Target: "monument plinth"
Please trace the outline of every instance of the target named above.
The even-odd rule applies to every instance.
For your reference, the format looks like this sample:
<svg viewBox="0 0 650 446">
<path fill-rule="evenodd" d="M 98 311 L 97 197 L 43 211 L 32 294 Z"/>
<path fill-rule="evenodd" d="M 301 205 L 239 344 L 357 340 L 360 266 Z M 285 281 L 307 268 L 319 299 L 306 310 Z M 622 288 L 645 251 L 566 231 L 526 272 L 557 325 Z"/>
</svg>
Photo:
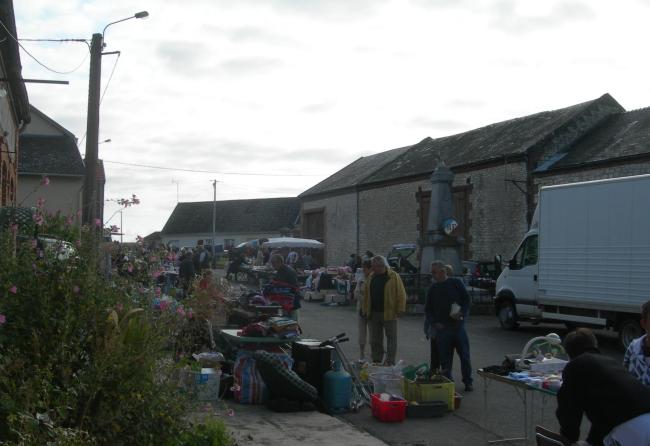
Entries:
<svg viewBox="0 0 650 446">
<path fill-rule="evenodd" d="M 430 179 L 431 183 L 431 196 L 427 228 L 421 241 L 420 272 L 425 273 L 430 272 L 430 265 L 433 260 L 440 260 L 454 268 L 454 275 L 462 275 L 461 249 L 466 240 L 457 235 L 458 224 L 453 215 L 453 196 L 452 187 L 454 175 L 451 171 L 443 162 L 439 162 Z"/>
</svg>

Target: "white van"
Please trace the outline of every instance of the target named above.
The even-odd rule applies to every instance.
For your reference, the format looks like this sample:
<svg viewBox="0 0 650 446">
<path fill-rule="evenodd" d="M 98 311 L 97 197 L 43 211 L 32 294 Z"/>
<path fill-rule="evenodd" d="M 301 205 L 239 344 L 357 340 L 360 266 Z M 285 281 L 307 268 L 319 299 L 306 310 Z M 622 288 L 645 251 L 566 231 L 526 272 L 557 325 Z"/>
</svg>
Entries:
<svg viewBox="0 0 650 446">
<path fill-rule="evenodd" d="M 515 329 L 520 321 L 539 323 L 546 321 L 563 322 L 569 327 L 584 326 L 617 330 L 624 346 L 642 333 L 639 321 L 640 306 L 650 299 L 650 175 L 637 176 L 545 187 L 540 190 L 538 206 L 529 230 L 512 258 L 497 280 L 495 299 L 496 313 L 503 329 Z"/>
</svg>

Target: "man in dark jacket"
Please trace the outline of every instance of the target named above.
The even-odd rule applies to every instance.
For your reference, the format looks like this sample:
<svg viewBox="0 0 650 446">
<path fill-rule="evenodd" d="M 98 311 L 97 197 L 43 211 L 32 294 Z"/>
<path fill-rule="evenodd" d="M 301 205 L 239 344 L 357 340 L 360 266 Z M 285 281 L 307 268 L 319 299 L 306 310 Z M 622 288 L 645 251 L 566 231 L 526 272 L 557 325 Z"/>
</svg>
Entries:
<svg viewBox="0 0 650 446">
<path fill-rule="evenodd" d="M 181 282 L 184 292 L 186 297 L 191 283 L 195 276 L 195 271 L 192 257 L 192 253 L 185 253 L 181 258 L 181 262 L 179 268 L 179 278 Z"/>
<path fill-rule="evenodd" d="M 584 327 L 567 334 L 563 344 L 571 360 L 566 366 L 563 372 L 563 383 L 557 395 L 558 407 L 556 414 L 561 427 L 561 433 L 572 443 L 579 441 L 581 420 L 584 412 L 592 424 L 586 441 L 592 446 L 611 445 L 648 445 L 650 440 L 650 390 L 631 375 L 618 361 L 600 354 L 597 348 L 597 341 L 592 331 Z"/>
<path fill-rule="evenodd" d="M 290 266 L 285 264 L 283 257 L 279 254 L 275 254 L 271 257 L 270 262 L 272 266 L 276 271 L 276 275 L 275 279 L 280 282 L 284 282 L 297 287 L 298 285 L 297 272 Z"/>
<path fill-rule="evenodd" d="M 473 385 L 469 342 L 465 326 L 465 320 L 469 314 L 470 298 L 463 283 L 458 279 L 448 277 L 446 266 L 443 262 L 435 261 L 431 265 L 431 272 L 434 282 L 428 290 L 425 306 L 425 333 L 431 340 L 432 368 L 436 366 L 436 350 L 441 369 L 447 378 L 452 379 L 453 352 L 455 348 L 460 358 L 463 383 L 465 384 L 465 391 L 473 391 Z"/>
</svg>

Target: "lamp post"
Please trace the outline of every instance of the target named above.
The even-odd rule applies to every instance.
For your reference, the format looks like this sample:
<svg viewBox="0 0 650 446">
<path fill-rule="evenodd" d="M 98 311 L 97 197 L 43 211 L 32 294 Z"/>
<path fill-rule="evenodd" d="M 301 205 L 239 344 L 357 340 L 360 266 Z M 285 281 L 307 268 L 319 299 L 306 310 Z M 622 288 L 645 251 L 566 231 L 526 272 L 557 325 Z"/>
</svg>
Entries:
<svg viewBox="0 0 650 446">
<path fill-rule="evenodd" d="M 93 34 L 91 43 L 89 85 L 86 140 L 84 188 L 82 214 L 82 223 L 92 228 L 96 227 L 94 221 L 97 215 L 98 205 L 95 195 L 96 177 L 98 154 L 100 90 L 101 82 L 101 62 L 102 50 L 104 46 L 104 36 L 108 27 L 114 24 L 135 18 L 146 18 L 149 12 L 141 11 L 130 17 L 115 21 L 106 25 L 101 34 L 97 33 Z"/>
</svg>

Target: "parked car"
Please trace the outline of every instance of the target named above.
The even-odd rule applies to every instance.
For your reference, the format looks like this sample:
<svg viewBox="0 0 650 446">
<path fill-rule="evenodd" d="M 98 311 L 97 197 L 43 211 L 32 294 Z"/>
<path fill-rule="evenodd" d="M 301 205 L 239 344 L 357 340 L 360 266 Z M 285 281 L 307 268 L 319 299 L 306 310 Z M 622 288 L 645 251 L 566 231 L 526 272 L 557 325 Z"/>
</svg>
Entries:
<svg viewBox="0 0 650 446">
<path fill-rule="evenodd" d="M 386 257 L 389 264 L 394 270 L 402 274 L 416 274 L 419 268 L 411 263 L 411 259 L 417 251 L 417 244 L 394 244 L 391 250 Z"/>
<path fill-rule="evenodd" d="M 485 261 L 471 260 L 463 261 L 463 274 L 465 281 L 468 286 L 486 290 L 493 294 L 494 294 L 496 286 L 496 281 L 501 271 L 501 263 L 500 258 L 498 255 L 494 261 Z"/>
</svg>

